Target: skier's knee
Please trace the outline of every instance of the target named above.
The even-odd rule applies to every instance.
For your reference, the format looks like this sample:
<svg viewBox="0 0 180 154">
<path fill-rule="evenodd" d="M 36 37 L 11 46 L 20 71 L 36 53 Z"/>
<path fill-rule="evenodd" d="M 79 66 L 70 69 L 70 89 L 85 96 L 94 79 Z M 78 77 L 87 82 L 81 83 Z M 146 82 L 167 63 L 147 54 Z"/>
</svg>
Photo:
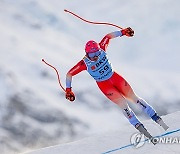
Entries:
<svg viewBox="0 0 180 154">
<path fill-rule="evenodd" d="M 123 111 L 124 114 L 129 121 L 133 126 L 136 126 L 139 122 L 140 124 L 140 122 L 132 110 L 128 107 L 129 108 L 124 108 Z"/>
</svg>

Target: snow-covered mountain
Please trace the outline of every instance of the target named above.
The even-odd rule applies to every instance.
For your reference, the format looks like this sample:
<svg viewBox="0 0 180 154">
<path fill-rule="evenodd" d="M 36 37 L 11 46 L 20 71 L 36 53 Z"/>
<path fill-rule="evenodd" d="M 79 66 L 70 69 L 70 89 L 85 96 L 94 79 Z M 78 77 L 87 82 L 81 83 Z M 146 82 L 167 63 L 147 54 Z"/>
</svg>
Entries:
<svg viewBox="0 0 180 154">
<path fill-rule="evenodd" d="M 167 131 L 170 132 L 175 132 L 157 139 L 156 145 L 154 145 L 148 141 L 149 142 L 143 142 L 146 138 L 142 138 L 140 143 L 134 146 L 128 146 L 136 142 L 133 141 L 133 136 L 136 135 L 135 129 L 131 127 L 127 126 L 126 126 L 122 129 L 113 132 L 109 132 L 105 134 L 101 134 L 92 136 L 75 142 L 65 143 L 67 144 L 58 145 L 37 150 L 30 152 L 25 153 L 28 154 L 47 154 L 51 153 L 56 154 L 107 154 L 127 154 L 131 153 L 135 154 L 144 153 L 167 154 L 175 154 L 180 153 L 180 137 L 179 139 L 180 131 L 179 132 L 180 125 L 180 121 L 178 117 L 180 116 L 180 112 L 175 112 L 175 113 L 164 116 L 163 117 L 163 118 L 170 127 L 171 128 Z M 164 133 L 163 129 L 158 126 L 151 120 L 147 120 L 143 122 L 154 136 L 159 136 L 160 134 L 164 134 Z"/>
<path fill-rule="evenodd" d="M 87 19 L 95 21 L 104 21 L 113 23 L 125 27 L 131 26 L 135 31 L 135 36 L 132 38 L 123 37 L 112 40 L 108 50 L 110 60 L 113 64 L 114 68 L 128 80 L 138 94 L 149 102 L 158 112 L 161 115 L 174 112 L 179 110 L 180 94 L 180 73 L 179 69 L 180 63 L 179 59 L 180 55 L 179 49 L 180 31 L 180 19 L 178 18 L 180 2 L 177 0 L 172 1 L 168 0 L 151 0 L 147 2 L 139 0 L 121 1 L 94 0 L 88 1 L 79 0 L 71 2 L 59 0 L 0 0 L 0 90 L 0 145 L 1 153 L 16 153 L 67 142 L 79 139 L 96 134 L 121 129 L 130 125 L 121 113 L 118 107 L 105 98 L 92 79 L 85 71 L 73 78 L 73 89 L 76 95 L 76 100 L 73 104 L 65 100 L 63 91 L 59 88 L 56 75 L 53 70 L 42 63 L 41 59 L 43 58 L 53 65 L 59 70 L 61 76 L 61 80 L 64 86 L 66 72 L 84 56 L 84 44 L 90 39 L 94 39 L 100 41 L 104 35 L 118 29 L 108 26 L 98 26 L 85 23 L 64 12 L 65 8 L 73 11 Z M 140 118 L 145 119 L 134 105 L 130 105 L 133 107 Z"/>
</svg>

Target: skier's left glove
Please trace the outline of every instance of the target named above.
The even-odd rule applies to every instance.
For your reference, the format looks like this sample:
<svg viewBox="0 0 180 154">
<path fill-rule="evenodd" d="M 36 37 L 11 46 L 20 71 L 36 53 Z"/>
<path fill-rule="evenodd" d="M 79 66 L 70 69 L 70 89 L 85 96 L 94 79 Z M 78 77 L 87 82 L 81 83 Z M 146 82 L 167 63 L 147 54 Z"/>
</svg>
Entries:
<svg viewBox="0 0 180 154">
<path fill-rule="evenodd" d="M 72 88 L 66 88 L 66 99 L 67 99 L 72 102 L 73 101 L 75 100 L 75 96 L 71 89 Z"/>
<path fill-rule="evenodd" d="M 126 29 L 121 30 L 122 34 L 127 36 L 130 37 L 134 36 L 134 30 L 132 30 L 129 26 L 128 28 L 124 28 Z"/>
</svg>

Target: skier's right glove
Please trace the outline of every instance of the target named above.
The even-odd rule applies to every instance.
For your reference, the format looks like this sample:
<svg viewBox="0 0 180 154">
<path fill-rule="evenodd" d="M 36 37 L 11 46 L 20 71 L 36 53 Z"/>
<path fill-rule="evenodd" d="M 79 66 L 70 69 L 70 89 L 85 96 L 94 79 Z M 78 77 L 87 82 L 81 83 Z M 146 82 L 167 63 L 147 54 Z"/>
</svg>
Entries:
<svg viewBox="0 0 180 154">
<path fill-rule="evenodd" d="M 128 28 L 124 28 L 126 29 L 121 30 L 122 34 L 127 36 L 130 37 L 134 36 L 134 30 L 132 30 L 129 26 Z"/>
<path fill-rule="evenodd" d="M 75 96 L 71 89 L 72 88 L 66 88 L 66 99 L 67 99 L 72 102 L 73 101 L 75 100 Z"/>
</svg>

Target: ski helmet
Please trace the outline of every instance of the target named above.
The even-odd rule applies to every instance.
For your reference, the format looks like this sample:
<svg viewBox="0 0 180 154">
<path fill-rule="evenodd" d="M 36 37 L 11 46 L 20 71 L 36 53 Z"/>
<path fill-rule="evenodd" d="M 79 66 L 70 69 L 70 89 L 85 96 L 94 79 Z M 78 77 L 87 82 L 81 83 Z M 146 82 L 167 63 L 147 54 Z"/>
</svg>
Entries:
<svg viewBox="0 0 180 154">
<path fill-rule="evenodd" d="M 100 48 L 97 42 L 96 42 L 92 40 L 91 40 L 87 42 L 85 46 L 85 51 L 86 53 L 90 53 L 97 52 Z"/>
</svg>

